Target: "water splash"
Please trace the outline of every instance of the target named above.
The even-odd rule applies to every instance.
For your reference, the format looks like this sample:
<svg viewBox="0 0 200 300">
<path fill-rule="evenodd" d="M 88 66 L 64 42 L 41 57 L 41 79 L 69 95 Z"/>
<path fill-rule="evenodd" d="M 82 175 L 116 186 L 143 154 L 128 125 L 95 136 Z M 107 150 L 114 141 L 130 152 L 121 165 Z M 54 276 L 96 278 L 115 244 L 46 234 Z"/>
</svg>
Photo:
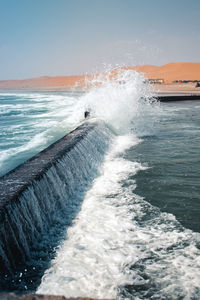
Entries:
<svg viewBox="0 0 200 300">
<path fill-rule="evenodd" d="M 199 262 L 198 257 L 199 251 L 198 247 L 199 236 L 189 230 L 184 229 L 177 221 L 173 215 L 161 212 L 158 208 L 154 207 L 134 193 L 136 185 L 134 177 L 137 172 L 145 169 L 148 167 L 138 162 L 126 160 L 123 155 L 125 151 L 141 142 L 139 137 L 153 133 L 154 124 L 160 111 L 159 105 L 152 102 L 150 88 L 145 82 L 143 77 L 134 71 L 122 70 L 113 77 L 109 74 L 97 76 L 93 81 L 91 90 L 80 98 L 82 103 L 78 103 L 76 108 L 77 120 L 89 108 L 91 112 L 91 118 L 104 120 L 115 134 L 113 143 L 101 169 L 101 173 L 85 196 L 81 211 L 74 222 L 72 227 L 67 230 L 66 239 L 58 250 L 56 258 L 52 262 L 51 267 L 46 271 L 41 284 L 38 288 L 37 293 L 58 294 L 68 297 L 123 298 L 130 299 L 198 299 L 200 295 L 198 274 Z"/>
<path fill-rule="evenodd" d="M 2 93 L 0 97 L 0 116 L 2 121 L 0 124 L 0 176 L 7 172 L 49 145 L 53 142 L 84 122 L 84 112 L 89 109 L 91 112 L 91 119 L 99 119 L 105 121 L 107 124 L 115 133 L 120 134 L 133 131 L 138 135 L 144 135 L 151 134 L 158 111 L 159 107 L 158 103 L 152 103 L 151 86 L 147 84 L 144 77 L 133 70 L 127 70 L 119 67 L 116 69 L 105 70 L 103 74 L 87 77 L 86 86 L 86 92 L 82 93 L 35 93 Z"/>
<path fill-rule="evenodd" d="M 84 111 L 90 111 L 90 117 L 100 119 L 106 122 L 117 134 L 121 134 L 129 132 L 133 130 L 139 134 L 143 131 L 146 126 L 143 124 L 148 121 L 148 128 L 152 127 L 153 122 L 155 118 L 155 111 L 159 107 L 158 103 L 151 101 L 153 100 L 151 91 L 151 87 L 146 81 L 143 75 L 140 74 L 133 70 L 118 69 L 107 71 L 106 73 L 94 76 L 92 80 L 90 79 L 87 83 L 89 91 L 82 96 L 76 106 L 70 120 L 72 122 L 80 120 L 84 114 Z"/>
</svg>

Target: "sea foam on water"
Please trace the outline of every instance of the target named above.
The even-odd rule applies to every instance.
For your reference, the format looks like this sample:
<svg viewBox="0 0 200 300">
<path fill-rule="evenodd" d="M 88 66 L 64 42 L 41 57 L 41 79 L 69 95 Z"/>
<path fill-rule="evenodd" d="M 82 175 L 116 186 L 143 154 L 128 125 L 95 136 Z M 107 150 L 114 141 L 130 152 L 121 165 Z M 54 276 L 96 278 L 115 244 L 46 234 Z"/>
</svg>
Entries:
<svg viewBox="0 0 200 300">
<path fill-rule="evenodd" d="M 142 137 L 154 134 L 154 124 L 158 121 L 162 112 L 160 106 L 152 97 L 151 88 L 145 81 L 144 77 L 134 71 L 121 69 L 116 72 L 112 71 L 96 76 L 88 85 L 90 90 L 81 94 L 74 93 L 57 95 L 54 103 L 54 96 L 46 94 L 32 95 L 43 110 L 48 100 L 48 111 L 38 112 L 37 118 L 42 117 L 34 125 L 37 130 L 33 141 L 37 142 L 37 135 L 41 133 L 39 129 L 44 128 L 41 138 L 45 139 L 76 127 L 84 121 L 84 112 L 90 109 L 90 117 L 87 122 L 101 121 L 108 128 L 110 139 L 109 149 L 105 154 L 104 161 L 99 168 L 98 175 L 84 195 L 83 201 L 79 212 L 70 227 L 66 230 L 65 239 L 57 250 L 56 255 L 43 277 L 40 285 L 37 289 L 37 293 L 54 294 L 77 297 L 81 296 L 101 298 L 158 299 L 200 299 L 199 280 L 199 271 L 200 265 L 198 244 L 200 239 L 199 234 L 183 228 L 173 215 L 162 212 L 135 193 L 136 186 L 135 175 L 147 169 L 148 165 L 134 159 L 130 160 L 126 157 L 126 153 L 144 141 Z M 74 151 L 81 154 L 75 156 L 74 160 L 78 164 L 80 159 L 83 164 L 87 162 L 87 158 L 96 165 L 98 158 L 91 150 L 87 152 L 87 148 L 78 146 Z M 87 143 L 100 151 L 102 156 L 100 132 L 98 128 L 98 143 L 95 136 Z M 80 179 L 79 173 L 81 169 L 72 167 L 74 175 Z M 26 141 L 25 146 L 31 147 L 30 140 Z M 74 198 L 81 198 L 84 194 L 76 194 Z M 68 155 L 68 165 L 73 162 Z M 46 124 L 52 119 L 51 128 Z M 51 181 L 56 180 L 52 172 Z M 84 170 L 84 177 L 87 183 L 86 174 Z M 65 205 L 65 198 L 60 201 Z M 64 171 L 67 167 L 61 164 Z"/>
<path fill-rule="evenodd" d="M 189 230 L 182 228 L 173 215 L 161 212 L 158 208 L 151 205 L 134 192 L 137 184 L 134 178 L 135 173 L 144 171 L 147 167 L 139 162 L 126 159 L 124 155 L 126 151 L 142 142 L 142 136 L 153 133 L 153 126 L 156 121 L 160 111 L 159 105 L 151 100 L 151 94 L 142 76 L 133 71 L 121 70 L 113 80 L 110 75 L 97 77 L 94 81 L 91 90 L 80 98 L 72 118 L 80 118 L 84 111 L 89 109 L 91 113 L 91 121 L 99 119 L 103 120 L 111 130 L 113 135 L 111 145 L 100 170 L 100 174 L 86 194 L 83 201 L 82 207 L 73 224 L 66 232 L 66 239 L 59 248 L 50 268 L 46 271 L 36 293 L 57 294 L 64 295 L 68 297 L 124 298 L 133 299 L 179 299 L 197 299 L 200 294 L 198 269 L 200 265 L 197 254 L 199 250 L 195 245 L 199 236 Z"/>
</svg>

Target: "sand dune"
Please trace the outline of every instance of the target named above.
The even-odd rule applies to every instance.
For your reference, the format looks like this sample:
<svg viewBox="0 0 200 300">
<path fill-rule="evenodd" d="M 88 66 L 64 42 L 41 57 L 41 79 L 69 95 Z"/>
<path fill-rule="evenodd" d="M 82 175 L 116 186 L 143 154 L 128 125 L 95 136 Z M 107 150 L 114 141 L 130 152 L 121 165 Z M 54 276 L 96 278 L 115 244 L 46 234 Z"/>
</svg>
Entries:
<svg viewBox="0 0 200 300">
<path fill-rule="evenodd" d="M 10 80 L 0 81 L 0 88 L 25 88 L 44 87 L 49 87 L 66 86 L 70 87 L 76 85 L 76 84 L 81 85 L 85 84 L 84 83 L 84 76 L 59 76 L 55 77 L 46 76 L 42 77 L 34 78 L 22 80 Z"/>
<path fill-rule="evenodd" d="M 183 63 L 171 63 L 161 66 L 146 65 L 136 66 L 129 66 L 124 69 L 133 69 L 138 72 L 142 72 L 146 78 L 160 78 L 164 79 L 165 83 L 170 83 L 175 80 L 200 80 L 200 63 L 192 63 L 187 62 Z M 0 81 L 0 89 L 19 89 L 42 88 L 59 87 L 68 88 L 76 86 L 79 87 L 83 87 L 85 84 L 85 79 L 90 79 L 95 75 L 89 75 L 85 76 L 81 75 L 79 76 L 62 76 L 52 77 L 48 76 L 29 79 L 21 80 L 8 80 Z"/>
<path fill-rule="evenodd" d="M 127 69 L 133 69 L 139 72 L 140 72 L 144 73 L 145 77 L 150 78 L 163 78 L 166 83 L 170 83 L 176 80 L 199 80 L 200 82 L 200 63 L 192 63 L 187 62 L 183 63 L 171 63 L 161 66 L 157 66 L 147 65 L 131 67 L 127 67 Z"/>
</svg>

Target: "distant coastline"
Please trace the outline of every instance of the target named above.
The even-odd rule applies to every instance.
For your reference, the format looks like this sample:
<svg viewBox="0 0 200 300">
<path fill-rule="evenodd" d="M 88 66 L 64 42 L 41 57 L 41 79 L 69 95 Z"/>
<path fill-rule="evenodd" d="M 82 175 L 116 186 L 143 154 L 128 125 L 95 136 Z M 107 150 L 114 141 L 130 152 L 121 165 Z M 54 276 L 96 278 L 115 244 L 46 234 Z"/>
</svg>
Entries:
<svg viewBox="0 0 200 300">
<path fill-rule="evenodd" d="M 192 63 L 187 62 L 183 63 L 171 63 L 161 66 L 144 65 L 142 66 L 131 66 L 125 67 L 122 69 L 133 70 L 142 73 L 149 80 L 155 80 L 156 83 L 152 85 L 155 87 L 155 93 L 158 94 L 162 93 L 169 94 L 200 94 L 200 87 L 197 87 L 195 81 L 200 81 L 200 63 Z M 86 82 L 94 78 L 97 74 L 93 74 L 89 75 L 65 76 L 59 76 L 55 77 L 47 76 L 35 78 L 20 80 L 0 80 L 0 92 L 9 91 L 14 91 L 57 92 L 83 92 L 89 90 Z M 113 73 L 118 70 L 114 70 Z"/>
</svg>

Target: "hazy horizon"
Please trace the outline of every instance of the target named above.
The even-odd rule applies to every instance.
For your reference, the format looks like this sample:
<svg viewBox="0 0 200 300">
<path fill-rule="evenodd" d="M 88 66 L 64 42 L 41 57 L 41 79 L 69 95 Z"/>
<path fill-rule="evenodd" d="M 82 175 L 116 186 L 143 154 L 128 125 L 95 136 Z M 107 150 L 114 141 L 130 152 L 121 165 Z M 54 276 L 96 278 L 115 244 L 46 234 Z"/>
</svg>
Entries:
<svg viewBox="0 0 200 300">
<path fill-rule="evenodd" d="M 0 0 L 0 23 L 1 27 L 0 52 L 0 80 L 10 80 L 32 78 L 44 76 L 63 76 L 78 75 L 102 71 L 109 65 L 161 65 L 173 62 L 199 62 L 200 44 L 199 30 L 200 26 L 200 1 L 196 0 L 187 1 L 183 0 L 172 1 L 146 0 L 103 0 L 99 1 L 91 0 L 45 0 L 41 1 L 37 0 Z"/>
</svg>

